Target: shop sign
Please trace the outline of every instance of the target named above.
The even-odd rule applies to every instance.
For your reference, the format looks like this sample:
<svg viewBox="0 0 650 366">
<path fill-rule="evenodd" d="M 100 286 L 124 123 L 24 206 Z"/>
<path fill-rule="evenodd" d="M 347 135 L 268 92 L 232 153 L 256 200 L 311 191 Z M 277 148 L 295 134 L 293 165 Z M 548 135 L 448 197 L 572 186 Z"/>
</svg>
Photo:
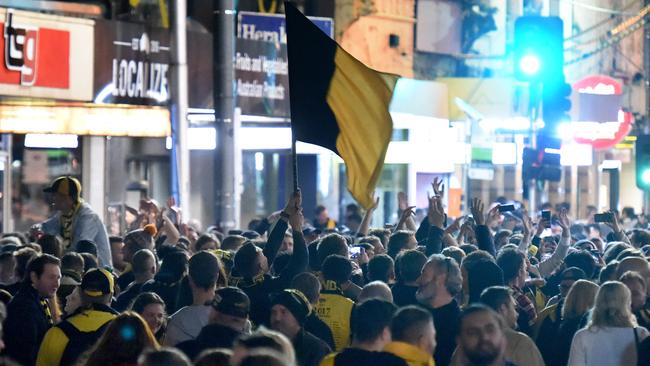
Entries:
<svg viewBox="0 0 650 366">
<path fill-rule="evenodd" d="M 237 48 L 235 60 L 235 70 L 237 105 L 245 115 L 253 115 L 279 117 L 290 117 L 288 62 L 285 44 L 278 49 L 273 43 L 243 39 L 237 39 Z"/>
<path fill-rule="evenodd" d="M 0 25 L 4 36 L 0 38 L 0 48 L 3 54 L 0 69 L 0 95 L 50 98 L 89 101 L 92 96 L 92 68 L 93 22 L 89 20 L 49 15 L 0 8 Z"/>
<path fill-rule="evenodd" d="M 475 180 L 494 180 L 494 168 L 492 164 L 488 162 L 480 161 L 472 161 L 469 168 L 468 173 L 469 178 Z"/>
<path fill-rule="evenodd" d="M 286 45 L 287 41 L 286 34 L 286 24 L 284 15 L 249 12 L 238 12 L 237 38 L 269 42 Z M 315 25 L 332 38 L 334 34 L 333 20 L 331 18 L 319 17 L 308 17 Z"/>
<path fill-rule="evenodd" d="M 582 113 L 582 109 L 587 112 L 596 109 L 598 101 L 602 102 L 606 101 L 619 100 L 618 104 L 613 107 L 613 113 L 602 112 L 600 115 L 609 115 L 609 121 L 593 121 L 598 116 L 593 116 L 590 120 L 586 120 L 576 121 L 571 123 L 571 132 L 574 140 L 579 143 L 591 145 L 595 150 L 607 149 L 613 147 L 624 139 L 630 131 L 633 123 L 633 115 L 629 112 L 624 111 L 620 105 L 620 99 L 619 97 L 622 93 L 622 85 L 616 80 L 610 77 L 603 75 L 593 75 L 584 78 L 572 85 L 573 89 L 580 95 L 588 95 L 592 98 L 580 98 L 580 104 L 581 116 L 588 116 L 590 113 Z M 591 101 L 591 103 L 585 103 L 585 99 Z"/>
<path fill-rule="evenodd" d="M 169 31 L 164 29 L 147 28 L 143 25 L 134 23 L 98 20 L 96 24 L 95 41 L 95 103 L 150 105 L 167 105 L 170 98 L 170 80 L 171 74 L 170 65 L 171 55 Z M 211 106 L 212 95 L 211 50 L 211 35 L 197 32 L 188 32 L 188 71 L 189 84 L 192 86 L 189 90 L 190 107 L 203 108 Z M 195 72 L 201 71 L 202 75 Z"/>
<path fill-rule="evenodd" d="M 246 12 L 239 12 L 238 17 L 235 63 L 235 82 L 237 106 L 242 110 L 243 115 L 290 118 L 288 62 L 286 43 L 286 26 L 284 16 Z M 309 17 L 318 27 L 331 37 L 333 36 L 333 20 L 328 18 Z"/>
</svg>

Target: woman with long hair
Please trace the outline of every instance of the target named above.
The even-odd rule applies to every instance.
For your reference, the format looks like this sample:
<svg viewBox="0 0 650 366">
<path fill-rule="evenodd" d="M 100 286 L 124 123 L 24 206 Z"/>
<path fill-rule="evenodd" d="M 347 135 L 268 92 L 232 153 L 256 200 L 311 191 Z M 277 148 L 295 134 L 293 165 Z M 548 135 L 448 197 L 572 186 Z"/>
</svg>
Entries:
<svg viewBox="0 0 650 366">
<path fill-rule="evenodd" d="M 578 280 L 570 287 L 561 310 L 561 320 L 553 346 L 545 356 L 546 366 L 566 365 L 569 357 L 572 340 L 576 332 L 586 324 L 586 319 L 588 311 L 593 307 L 598 289 L 598 286 L 593 282 L 585 280 Z"/>
<path fill-rule="evenodd" d="M 164 338 L 166 330 L 167 322 L 166 305 L 160 296 L 152 292 L 145 292 L 140 294 L 136 297 L 131 305 L 130 309 L 142 316 L 148 325 L 150 330 L 155 336 L 158 342 L 161 343 Z"/>
<path fill-rule="evenodd" d="M 614 365 L 637 365 L 637 345 L 650 334 L 645 328 L 637 326 L 636 320 L 631 311 L 631 295 L 629 289 L 619 281 L 608 281 L 603 284 L 597 292 L 595 305 L 589 322 L 586 328 L 579 330 L 575 335 L 572 342 L 568 364 L 569 366 Z"/>
<path fill-rule="evenodd" d="M 147 349 L 159 349 L 159 345 L 143 318 L 135 312 L 130 311 L 126 311 L 111 321 L 105 332 L 85 358 L 85 362 L 79 363 L 80 365 L 89 366 L 125 366 L 136 365 L 139 356 Z"/>
</svg>

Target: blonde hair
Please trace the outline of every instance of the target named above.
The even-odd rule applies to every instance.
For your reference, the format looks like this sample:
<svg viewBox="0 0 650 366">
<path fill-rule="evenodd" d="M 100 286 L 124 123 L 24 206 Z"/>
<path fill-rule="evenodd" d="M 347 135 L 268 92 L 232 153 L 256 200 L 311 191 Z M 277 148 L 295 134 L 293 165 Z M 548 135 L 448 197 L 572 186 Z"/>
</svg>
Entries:
<svg viewBox="0 0 650 366">
<path fill-rule="evenodd" d="M 581 279 L 575 282 L 570 289 L 565 300 L 562 310 L 562 319 L 570 319 L 583 316 L 594 304 L 597 292 L 599 288 L 597 285 L 589 281 Z"/>
<path fill-rule="evenodd" d="M 618 281 L 606 281 L 600 288 L 596 296 L 596 301 L 591 319 L 588 325 L 589 329 L 596 327 L 636 327 L 636 319 L 631 312 L 631 294 L 629 289 L 622 283 Z"/>
</svg>

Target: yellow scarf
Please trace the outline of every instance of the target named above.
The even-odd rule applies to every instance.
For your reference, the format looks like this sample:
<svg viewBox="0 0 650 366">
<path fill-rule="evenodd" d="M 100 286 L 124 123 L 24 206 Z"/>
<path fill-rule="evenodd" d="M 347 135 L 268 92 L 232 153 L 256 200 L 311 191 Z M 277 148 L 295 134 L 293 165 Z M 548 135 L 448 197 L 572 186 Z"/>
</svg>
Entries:
<svg viewBox="0 0 650 366">
<path fill-rule="evenodd" d="M 430 354 L 413 345 L 406 343 L 397 341 L 393 341 L 384 347 L 384 351 L 392 354 L 403 359 L 410 366 L 435 366 L 435 362 Z"/>
<path fill-rule="evenodd" d="M 81 206 L 82 202 L 83 201 L 79 200 L 68 214 L 61 213 L 60 217 L 61 223 L 61 234 L 63 242 L 64 248 L 68 249 L 72 243 L 73 227 L 73 223 L 74 217 L 78 211 Z"/>
</svg>

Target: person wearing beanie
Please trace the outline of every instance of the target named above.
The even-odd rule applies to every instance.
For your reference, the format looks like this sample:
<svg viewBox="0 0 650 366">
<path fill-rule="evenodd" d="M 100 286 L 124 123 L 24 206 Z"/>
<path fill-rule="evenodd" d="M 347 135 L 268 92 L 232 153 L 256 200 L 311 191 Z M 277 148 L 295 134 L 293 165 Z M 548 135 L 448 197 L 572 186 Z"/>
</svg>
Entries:
<svg viewBox="0 0 650 366">
<path fill-rule="evenodd" d="M 300 191 L 296 191 L 290 198 L 270 234 L 268 241 L 263 250 L 250 241 L 248 241 L 238 249 L 234 257 L 233 275 L 229 283 L 240 288 L 247 294 L 251 301 L 251 321 L 256 325 L 269 325 L 270 305 L 269 295 L 277 293 L 289 287 L 293 277 L 307 269 L 308 259 L 308 253 L 302 230 L 304 219 L 301 206 L 302 198 Z M 291 226 L 294 245 L 292 254 L 287 264 L 276 276 L 272 276 L 269 272 L 281 247 L 288 225 Z"/>
<path fill-rule="evenodd" d="M 330 347 L 322 340 L 318 338 L 304 329 L 304 325 L 305 321 L 312 311 L 311 305 L 305 295 L 298 290 L 292 289 L 286 289 L 279 293 L 272 299 L 271 316 L 271 328 L 285 335 L 293 344 L 296 356 L 298 366 L 317 366 L 326 355 L 331 352 Z"/>
<path fill-rule="evenodd" d="M 119 314 L 109 306 L 114 292 L 114 280 L 112 274 L 104 269 L 95 268 L 88 271 L 83 276 L 80 287 L 81 306 L 63 321 L 46 332 L 38 353 L 36 366 L 63 366 L 74 365 L 79 357 L 93 346 L 103 333 L 108 323 Z"/>
<path fill-rule="evenodd" d="M 61 236 L 65 251 L 75 251 L 77 243 L 84 240 L 92 242 L 97 246 L 97 255 L 101 268 L 112 268 L 112 258 L 108 235 L 105 227 L 100 217 L 81 197 L 81 184 L 76 178 L 69 176 L 63 176 L 54 180 L 50 186 L 43 190 L 50 195 L 49 199 L 56 214 L 41 224 L 43 233 Z"/>
<path fill-rule="evenodd" d="M 196 339 L 187 340 L 176 345 L 177 348 L 187 355 L 190 359 L 194 359 L 206 349 L 221 348 L 232 348 L 236 339 L 243 335 L 250 326 L 250 322 L 248 320 L 251 303 L 247 295 L 241 289 L 234 287 L 225 287 L 218 289 L 215 293 L 214 298 L 210 305 L 211 310 L 209 320 L 209 324 L 203 327 Z"/>
</svg>

